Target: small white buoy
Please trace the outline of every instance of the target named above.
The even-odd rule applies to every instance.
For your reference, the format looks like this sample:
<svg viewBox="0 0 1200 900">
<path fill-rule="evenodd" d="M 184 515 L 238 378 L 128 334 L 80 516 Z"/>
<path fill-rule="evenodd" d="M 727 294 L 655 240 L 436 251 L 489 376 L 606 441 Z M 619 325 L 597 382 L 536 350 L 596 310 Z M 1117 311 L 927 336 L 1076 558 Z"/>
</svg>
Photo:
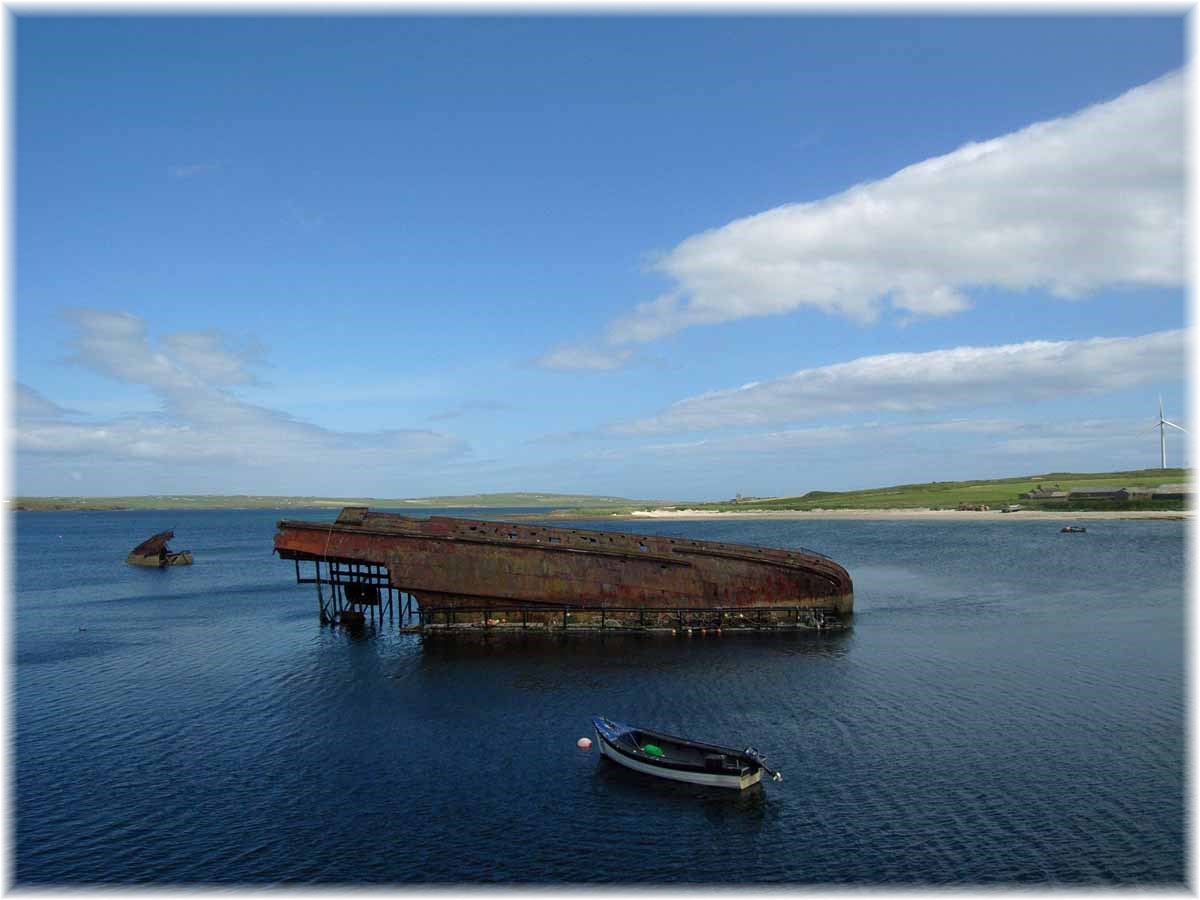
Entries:
<svg viewBox="0 0 1200 900">
<path fill-rule="evenodd" d="M 592 745 L 592 741 L 586 737 L 581 737 L 577 742 L 577 747 L 585 750 L 590 749 Z"/>
</svg>

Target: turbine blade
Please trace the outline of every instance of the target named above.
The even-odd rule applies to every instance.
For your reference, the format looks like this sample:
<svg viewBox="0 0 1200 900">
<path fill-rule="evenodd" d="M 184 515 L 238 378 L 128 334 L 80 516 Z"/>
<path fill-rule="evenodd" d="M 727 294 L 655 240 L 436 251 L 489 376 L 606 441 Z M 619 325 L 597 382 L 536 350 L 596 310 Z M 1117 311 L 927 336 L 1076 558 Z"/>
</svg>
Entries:
<svg viewBox="0 0 1200 900">
<path fill-rule="evenodd" d="M 1172 422 L 1167 420 L 1163 420 L 1163 424 L 1177 429 L 1185 433 L 1187 433 L 1184 428 Z"/>
</svg>

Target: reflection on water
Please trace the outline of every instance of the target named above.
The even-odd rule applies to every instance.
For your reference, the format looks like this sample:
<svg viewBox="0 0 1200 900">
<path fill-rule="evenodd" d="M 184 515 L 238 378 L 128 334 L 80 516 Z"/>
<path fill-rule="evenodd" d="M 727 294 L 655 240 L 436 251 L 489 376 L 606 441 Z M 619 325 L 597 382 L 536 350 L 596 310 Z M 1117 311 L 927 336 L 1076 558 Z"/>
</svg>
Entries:
<svg viewBox="0 0 1200 900">
<path fill-rule="evenodd" d="M 713 787 L 663 779 L 630 770 L 595 752 L 596 766 L 592 784 L 593 792 L 606 796 L 606 802 L 627 805 L 632 808 L 651 807 L 656 817 L 693 813 L 699 809 L 709 821 L 715 824 L 728 824 L 735 821 L 744 826 L 760 829 L 771 816 L 772 802 L 780 802 L 769 795 L 772 789 L 780 790 L 780 783 L 773 783 L 770 788 L 759 782 L 744 790 Z"/>
<path fill-rule="evenodd" d="M 694 660 L 702 662 L 715 654 L 736 653 L 783 653 L 805 656 L 842 656 L 851 644 L 850 632 L 825 633 L 775 632 L 675 635 L 659 633 L 608 633 L 568 634 L 476 631 L 456 634 L 433 634 L 416 637 L 424 657 L 440 661 L 515 658 L 524 662 L 542 660 L 611 661 L 655 663 Z"/>
</svg>

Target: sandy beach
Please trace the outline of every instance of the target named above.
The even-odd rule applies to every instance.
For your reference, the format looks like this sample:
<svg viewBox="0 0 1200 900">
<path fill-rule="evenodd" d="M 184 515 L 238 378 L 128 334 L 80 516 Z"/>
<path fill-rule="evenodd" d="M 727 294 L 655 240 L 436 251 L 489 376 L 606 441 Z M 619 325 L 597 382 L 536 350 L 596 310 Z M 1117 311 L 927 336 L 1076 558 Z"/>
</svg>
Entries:
<svg viewBox="0 0 1200 900">
<path fill-rule="evenodd" d="M 795 519 L 908 520 L 946 520 L 966 522 L 977 521 L 1030 519 L 1049 520 L 1090 519 L 1190 519 L 1194 511 L 1059 511 L 1025 510 L 1002 514 L 1001 510 L 967 511 L 936 509 L 899 509 L 871 510 L 837 509 L 804 511 L 786 510 L 758 510 L 735 512 L 685 509 L 638 510 L 630 514 L 613 516 L 619 518 L 688 519 Z"/>
</svg>

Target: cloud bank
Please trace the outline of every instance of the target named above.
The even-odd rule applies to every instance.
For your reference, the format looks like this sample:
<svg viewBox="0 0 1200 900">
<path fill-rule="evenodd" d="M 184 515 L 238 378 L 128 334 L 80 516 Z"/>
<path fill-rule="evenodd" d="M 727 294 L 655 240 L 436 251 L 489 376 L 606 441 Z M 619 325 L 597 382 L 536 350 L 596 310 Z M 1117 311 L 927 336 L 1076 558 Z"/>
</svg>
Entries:
<svg viewBox="0 0 1200 900">
<path fill-rule="evenodd" d="M 339 432 L 303 422 L 286 414 L 239 400 L 228 388 L 255 383 L 249 368 L 261 354 L 257 345 L 237 346 L 217 331 L 183 332 L 168 335 L 152 346 L 143 320 L 134 315 L 76 308 L 66 314 L 75 329 L 73 362 L 116 380 L 149 388 L 163 404 L 161 414 L 123 417 L 104 422 L 79 421 L 29 387 L 18 386 L 17 452 L 34 457 L 70 457 L 95 462 L 221 463 L 233 481 L 237 466 L 314 478 L 344 477 L 346 492 L 363 472 L 394 473 L 412 464 L 448 458 L 463 452 L 464 444 L 454 436 L 427 430 L 380 430 L 368 432 Z M 310 485 L 298 483 L 292 489 L 303 494 Z"/>
<path fill-rule="evenodd" d="M 1061 298 L 1076 298 L 1106 286 L 1178 287 L 1183 283 L 1185 206 L 1184 75 L 1175 72 L 1068 117 L 1038 123 L 996 139 L 971 144 L 822 200 L 785 205 L 685 239 L 652 267 L 673 281 L 672 289 L 611 323 L 596 346 L 573 345 L 556 347 L 538 361 L 547 369 L 612 368 L 629 358 L 628 345 L 651 341 L 692 326 L 788 312 L 807 307 L 869 324 L 888 308 L 907 316 L 947 316 L 967 309 L 971 287 L 1045 290 Z"/>
<path fill-rule="evenodd" d="M 1081 450 L 1094 450 L 1098 448 L 1137 448 L 1149 455 L 1155 440 L 1146 436 L 1145 429 L 1127 419 L 1083 419 L 1048 422 L 1030 422 L 1008 419 L 951 419 L 941 421 L 901 424 L 873 422 L 848 425 L 820 426 L 684 441 L 656 443 L 639 446 L 635 451 L 640 454 L 653 454 L 668 458 L 744 460 L 749 456 L 768 457 L 774 455 L 794 460 L 796 452 L 827 450 L 844 456 L 852 448 L 863 457 L 876 458 L 882 446 L 896 450 L 906 440 L 909 447 L 942 448 L 945 441 L 957 438 L 976 439 L 992 453 L 1018 457 L 1042 454 L 1053 456 Z M 629 455 L 629 449 L 608 451 L 612 459 Z"/>
<path fill-rule="evenodd" d="M 1172 330 L 1140 336 L 1053 342 L 1039 341 L 990 347 L 964 347 L 920 353 L 897 353 L 865 357 L 829 366 L 802 370 L 780 378 L 681 400 L 654 416 L 606 426 L 606 433 L 623 436 L 707 430 L 732 427 L 760 427 L 801 420 L 872 412 L 921 413 L 952 408 L 1107 392 L 1182 375 L 1185 367 L 1186 331 Z"/>
</svg>

